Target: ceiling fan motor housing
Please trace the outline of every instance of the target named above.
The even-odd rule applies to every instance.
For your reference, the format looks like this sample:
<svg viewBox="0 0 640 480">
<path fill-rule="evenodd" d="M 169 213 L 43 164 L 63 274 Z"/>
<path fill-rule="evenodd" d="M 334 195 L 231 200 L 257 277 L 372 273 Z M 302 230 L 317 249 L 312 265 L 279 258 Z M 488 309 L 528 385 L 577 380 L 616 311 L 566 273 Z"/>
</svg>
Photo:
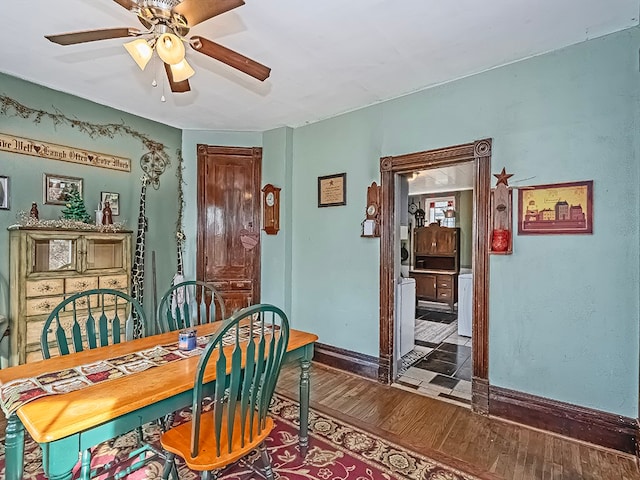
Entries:
<svg viewBox="0 0 640 480">
<path fill-rule="evenodd" d="M 181 0 L 142 0 L 133 11 L 137 14 L 140 21 L 147 29 L 152 30 L 156 33 L 173 33 L 181 37 L 186 36 L 190 29 L 184 16 L 171 10 L 179 4 Z"/>
</svg>

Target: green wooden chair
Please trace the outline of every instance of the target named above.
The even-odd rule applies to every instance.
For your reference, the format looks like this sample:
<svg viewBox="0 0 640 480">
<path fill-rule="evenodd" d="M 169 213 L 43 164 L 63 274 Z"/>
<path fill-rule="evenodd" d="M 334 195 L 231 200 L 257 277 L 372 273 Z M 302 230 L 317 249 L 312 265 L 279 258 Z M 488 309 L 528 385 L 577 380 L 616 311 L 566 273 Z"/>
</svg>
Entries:
<svg viewBox="0 0 640 480">
<path fill-rule="evenodd" d="M 217 334 L 210 340 L 200 358 L 195 375 L 192 409 L 192 420 L 170 429 L 161 435 L 161 443 L 166 455 L 162 479 L 167 479 L 172 472 L 176 478 L 175 456 L 179 455 L 190 469 L 202 472 L 202 479 L 217 478 L 218 472 L 242 458 L 254 449 L 259 447 L 264 465 L 264 475 L 270 480 L 274 478 L 269 455 L 264 443 L 275 424 L 267 412 L 272 398 L 289 338 L 289 324 L 286 315 L 277 307 L 265 304 L 259 304 L 242 309 L 227 320 Z M 204 395 L 212 395 L 211 410 L 203 411 L 203 399 Z M 208 377 L 215 372 L 216 382 L 205 383 L 205 371 Z"/>
<path fill-rule="evenodd" d="M 81 292 L 68 297 L 55 307 L 44 324 L 41 336 L 41 345 L 43 357 L 47 359 L 52 356 L 52 352 L 64 355 L 117 343 L 133 339 L 133 326 L 132 311 L 134 310 L 144 326 L 146 322 L 144 312 L 139 302 L 122 291 L 111 289 L 94 289 Z"/>
<path fill-rule="evenodd" d="M 124 292 L 112 289 L 92 289 L 75 294 L 67 298 L 54 308 L 45 321 L 41 335 L 42 354 L 45 359 L 51 358 L 52 354 L 65 355 L 72 353 L 119 343 L 133 339 L 133 311 L 135 311 L 143 326 L 143 333 L 146 323 L 144 311 L 139 302 Z M 138 426 L 137 433 L 140 444 L 138 448 L 131 452 L 125 460 L 137 459 L 108 478 L 120 479 L 160 456 L 162 452 L 143 442 L 142 429 Z M 85 450 L 82 454 L 80 478 L 85 479 L 98 477 L 119 467 L 122 462 L 114 462 L 95 469 L 91 468 L 91 450 Z"/>
<path fill-rule="evenodd" d="M 201 281 L 189 280 L 173 285 L 163 296 L 159 304 L 156 319 L 156 327 L 157 333 L 161 333 L 195 327 L 199 325 L 225 319 L 225 313 L 224 300 L 211 284 Z"/>
</svg>

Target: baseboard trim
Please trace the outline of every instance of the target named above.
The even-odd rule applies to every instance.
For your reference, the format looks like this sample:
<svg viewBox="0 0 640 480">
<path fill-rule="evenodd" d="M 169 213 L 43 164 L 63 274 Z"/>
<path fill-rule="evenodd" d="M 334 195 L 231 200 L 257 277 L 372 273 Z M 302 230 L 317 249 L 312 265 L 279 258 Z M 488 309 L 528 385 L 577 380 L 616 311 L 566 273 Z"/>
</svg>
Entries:
<svg viewBox="0 0 640 480">
<path fill-rule="evenodd" d="M 379 367 L 378 359 L 379 358 L 316 342 L 314 348 L 314 356 L 313 360 L 328 366 L 359 375 L 366 378 L 377 380 Z"/>
<path fill-rule="evenodd" d="M 499 417 L 537 428 L 561 434 L 576 439 L 635 455 L 638 436 L 638 423 L 635 419 L 575 405 L 504 388 L 489 385 L 489 413 L 494 416 Z"/>
</svg>

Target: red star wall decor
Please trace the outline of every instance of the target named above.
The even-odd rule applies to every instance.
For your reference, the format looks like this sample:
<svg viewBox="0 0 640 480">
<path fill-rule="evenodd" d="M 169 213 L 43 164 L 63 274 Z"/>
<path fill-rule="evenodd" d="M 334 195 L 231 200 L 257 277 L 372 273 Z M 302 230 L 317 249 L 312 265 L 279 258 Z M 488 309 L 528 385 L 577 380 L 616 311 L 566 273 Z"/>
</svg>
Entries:
<svg viewBox="0 0 640 480">
<path fill-rule="evenodd" d="M 514 175 L 512 174 L 507 174 L 505 168 L 503 167 L 502 171 L 498 174 L 494 174 L 492 175 L 498 179 L 496 185 L 496 187 L 501 184 L 503 184 L 508 187 L 508 179 Z"/>
</svg>

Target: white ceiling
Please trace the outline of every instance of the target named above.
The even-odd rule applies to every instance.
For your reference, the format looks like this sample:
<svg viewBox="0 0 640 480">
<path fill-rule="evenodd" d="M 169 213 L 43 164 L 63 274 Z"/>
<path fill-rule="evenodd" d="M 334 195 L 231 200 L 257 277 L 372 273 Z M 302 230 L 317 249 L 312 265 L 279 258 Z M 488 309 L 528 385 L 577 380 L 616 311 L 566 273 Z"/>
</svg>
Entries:
<svg viewBox="0 0 640 480">
<path fill-rule="evenodd" d="M 271 76 L 263 83 L 188 48 L 187 58 L 196 71 L 189 93 L 173 94 L 165 87 L 166 103 L 159 101 L 166 81 L 162 71 L 158 73 L 158 88 L 150 87 L 156 71 L 151 64 L 142 73 L 121 45 L 128 39 L 115 39 L 63 47 L 47 41 L 43 35 L 98 28 L 121 27 L 141 27 L 135 16 L 111 0 L 4 0 L 0 36 L 0 71 L 182 129 L 262 131 L 283 126 L 296 127 L 422 89 L 638 24 L 639 0 L 372 0 L 247 0 L 245 5 L 199 24 L 189 32 L 214 40 L 272 68 Z"/>
<path fill-rule="evenodd" d="M 416 195 L 430 193 L 450 192 L 473 189 L 475 168 L 473 162 L 470 162 L 462 164 L 419 171 L 414 172 L 413 176 L 408 175 L 408 195 Z"/>
</svg>

